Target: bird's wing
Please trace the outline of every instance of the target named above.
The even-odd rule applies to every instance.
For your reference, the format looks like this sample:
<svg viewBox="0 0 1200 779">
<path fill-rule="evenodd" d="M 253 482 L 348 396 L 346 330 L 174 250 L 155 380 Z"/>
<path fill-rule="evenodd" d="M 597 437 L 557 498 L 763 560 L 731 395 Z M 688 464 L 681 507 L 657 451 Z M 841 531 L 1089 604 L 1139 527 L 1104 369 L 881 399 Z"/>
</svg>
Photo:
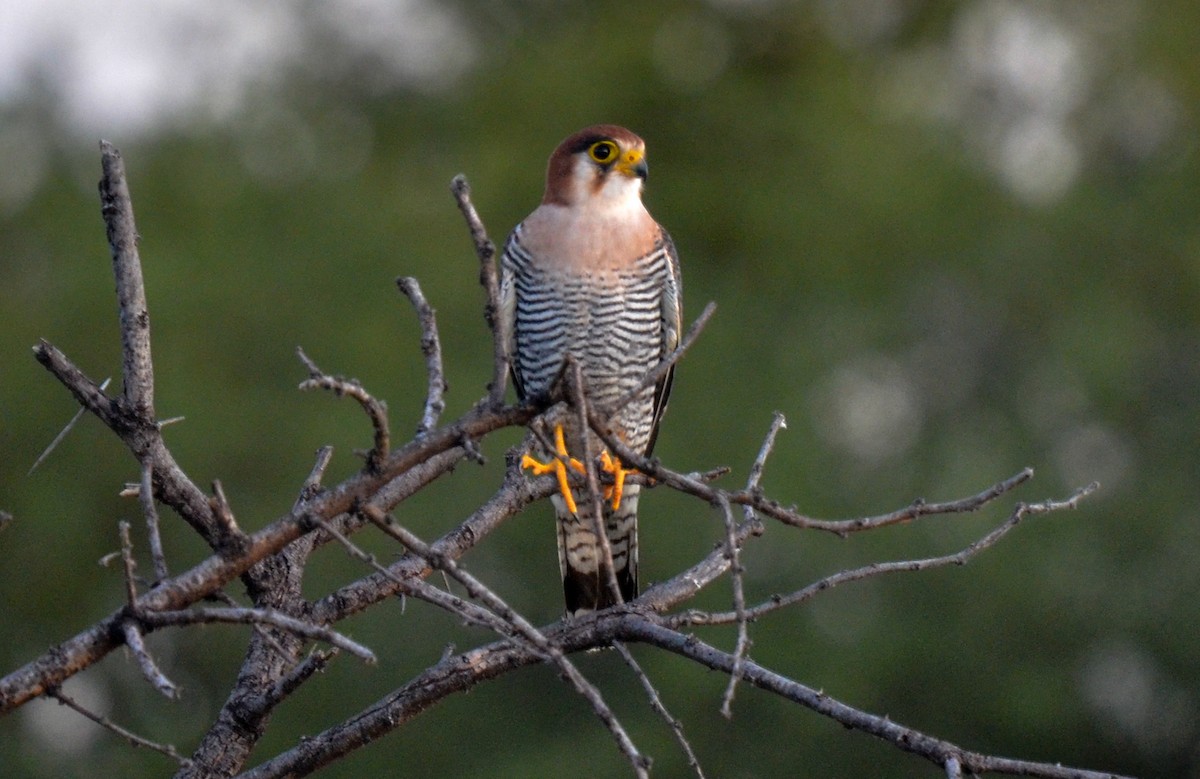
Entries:
<svg viewBox="0 0 1200 779">
<path fill-rule="evenodd" d="M 518 399 L 524 400 L 525 396 L 515 357 L 515 330 L 516 286 L 515 271 L 511 252 L 519 242 L 520 224 L 506 240 L 500 262 L 500 292 L 499 309 L 496 313 L 496 326 L 500 328 L 510 373 Z"/>
<path fill-rule="evenodd" d="M 679 345 L 682 327 L 682 284 L 679 259 L 675 245 L 668 232 L 660 226 L 661 239 L 656 250 L 665 252 L 668 261 L 667 276 L 664 282 L 660 306 L 662 320 L 660 360 L 670 355 Z M 653 419 L 650 436 L 646 451 L 647 457 L 652 453 L 661 421 L 666 409 L 673 382 L 674 366 L 656 383 L 653 408 Z"/>
</svg>

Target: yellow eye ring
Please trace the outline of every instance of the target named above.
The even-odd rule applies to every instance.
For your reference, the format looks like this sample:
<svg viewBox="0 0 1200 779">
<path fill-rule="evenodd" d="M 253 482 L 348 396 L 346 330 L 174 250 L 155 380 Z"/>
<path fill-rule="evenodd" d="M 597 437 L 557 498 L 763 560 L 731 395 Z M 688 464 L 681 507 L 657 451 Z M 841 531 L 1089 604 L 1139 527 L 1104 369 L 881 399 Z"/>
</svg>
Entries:
<svg viewBox="0 0 1200 779">
<path fill-rule="evenodd" d="M 618 156 L 618 149 L 615 143 L 611 141 L 604 140 L 594 143 L 589 147 L 588 152 L 591 159 L 596 162 L 602 164 L 608 164 L 616 160 Z"/>
</svg>

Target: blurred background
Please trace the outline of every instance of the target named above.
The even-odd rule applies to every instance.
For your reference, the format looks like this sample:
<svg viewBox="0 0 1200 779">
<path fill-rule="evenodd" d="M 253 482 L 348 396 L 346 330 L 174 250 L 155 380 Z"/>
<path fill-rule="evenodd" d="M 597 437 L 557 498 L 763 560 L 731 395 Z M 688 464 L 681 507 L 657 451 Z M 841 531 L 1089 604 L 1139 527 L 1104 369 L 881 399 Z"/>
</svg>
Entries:
<svg viewBox="0 0 1200 779">
<path fill-rule="evenodd" d="M 680 367 L 658 454 L 680 471 L 731 465 L 730 487 L 742 481 L 776 409 L 789 420 L 763 482 L 770 495 L 811 515 L 839 519 L 968 495 L 1032 465 L 1034 481 L 979 515 L 936 518 L 843 540 L 771 525 L 744 553 L 752 600 L 854 565 L 954 552 L 1004 519 L 1015 501 L 1061 497 L 1096 479 L 1103 488 L 1076 511 L 1032 519 L 969 566 L 852 584 L 753 626 L 753 656 L 765 665 L 854 705 L 980 751 L 1148 776 L 1200 777 L 1200 446 L 1200 160 L 1196 144 L 1200 87 L 1200 6 L 1190 0 L 1053 3 L 1030 0 L 718 0 L 656 3 L 382 0 L 301 3 L 8 0 L 0 8 L 0 502 L 16 518 L 0 535 L 0 672 L 19 666 L 122 604 L 121 574 L 96 562 L 118 547 L 116 521 L 141 515 L 118 491 L 139 474 L 132 456 L 94 419 L 86 417 L 31 475 L 30 466 L 77 410 L 68 393 L 31 358 L 38 338 L 52 340 L 96 380 L 121 377 L 113 282 L 96 192 L 101 137 L 123 150 L 133 193 L 152 317 L 159 417 L 186 417 L 166 432 L 176 458 L 202 487 L 221 479 L 242 527 L 256 530 L 287 511 L 319 445 L 337 446 L 329 484 L 355 471 L 371 430 L 353 402 L 299 391 L 298 344 L 325 370 L 354 376 L 389 403 L 397 439 L 416 428 L 425 381 L 414 318 L 392 279 L 415 274 L 438 313 L 450 385 L 448 421 L 481 396 L 491 371 L 473 249 L 447 186 L 462 171 L 496 242 L 540 200 L 546 157 L 564 136 L 592 122 L 624 123 L 647 139 L 651 169 L 645 201 L 676 239 L 684 265 L 686 318 L 716 300 L 717 315 Z M 451 699 L 321 775 L 608 776 L 629 771 L 590 708 L 548 669 L 534 667 Z M 725 679 L 667 654 L 634 647 L 712 776 L 938 776 L 933 766 L 757 690 L 741 687 L 730 723 L 717 713 Z M 139 733 L 190 752 L 223 701 L 239 665 L 247 631 L 216 626 L 150 637 L 161 666 L 185 691 L 181 703 L 159 699 L 120 651 L 70 682 L 65 691 Z M 343 625 L 382 657 L 371 669 L 345 657 L 278 710 L 258 761 L 359 711 L 438 658 L 448 641 L 462 650 L 490 639 L 420 605 L 389 603 Z M 10 777 L 165 776 L 172 761 L 129 746 L 57 704 L 38 700 L 0 722 L 0 763 Z M 464 562 L 539 624 L 561 614 L 550 507 L 539 505 L 489 539 Z M 706 552 L 724 531 L 708 507 L 658 489 L 642 502 L 643 579 L 663 579 Z M 402 508 L 398 518 L 429 539 L 452 527 L 500 484 L 504 451 L 521 437 L 512 430 L 485 441 L 486 468 L 468 464 Z M 686 775 L 683 757 L 615 655 L 579 657 L 662 777 Z M 367 573 L 338 548 L 317 553 L 307 582 L 314 597 Z M 202 560 L 206 549 L 168 517 L 165 541 L 173 572 Z M 699 603 L 724 609 L 731 591 L 720 582 Z M 386 559 L 397 550 L 365 532 L 359 540 Z M 732 631 L 703 629 L 702 638 L 731 649 Z"/>
</svg>

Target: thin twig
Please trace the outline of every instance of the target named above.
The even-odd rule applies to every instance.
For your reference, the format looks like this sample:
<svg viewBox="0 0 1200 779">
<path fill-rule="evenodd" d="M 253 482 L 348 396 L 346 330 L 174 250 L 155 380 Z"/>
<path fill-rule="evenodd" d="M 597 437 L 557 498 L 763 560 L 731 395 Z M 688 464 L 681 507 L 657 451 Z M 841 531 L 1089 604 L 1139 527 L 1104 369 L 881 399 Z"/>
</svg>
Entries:
<svg viewBox="0 0 1200 779">
<path fill-rule="evenodd" d="M 657 690 L 644 671 L 634 658 L 623 642 L 615 641 L 611 643 L 638 679 L 644 690 L 653 711 L 667 724 L 685 756 L 689 766 L 694 772 L 698 779 L 704 779 L 704 774 L 697 757 L 690 743 L 684 734 L 682 722 L 675 718 L 665 706 Z"/>
<path fill-rule="evenodd" d="M 120 153 L 109 141 L 100 141 L 103 176 L 99 185 L 101 209 L 111 250 L 118 303 L 123 359 L 123 396 L 127 407 L 144 425 L 154 421 L 154 381 L 150 337 L 150 321 L 138 249 L 138 235 L 123 161 Z"/>
<path fill-rule="evenodd" d="M 36 469 L 62 441 L 85 414 L 89 410 L 85 407 L 81 407 L 59 433 L 55 437 L 35 461 L 27 473 L 28 476 L 33 473 Z M 111 381 L 111 376 L 101 382 L 98 389 L 101 393 L 105 390 Z"/>
<path fill-rule="evenodd" d="M 326 521 L 322 519 L 319 524 L 323 530 L 329 533 L 353 556 L 399 587 L 401 596 L 411 596 L 425 601 L 441 608 L 463 620 L 467 623 L 490 629 L 501 635 L 508 635 L 508 624 L 501 618 L 483 607 L 460 598 L 445 590 L 441 590 L 419 579 L 405 579 L 378 562 L 374 555 L 365 551 Z"/>
<path fill-rule="evenodd" d="M 499 320 L 500 312 L 500 290 L 495 258 L 496 250 L 470 198 L 470 187 L 465 175 L 459 174 L 452 180 L 451 189 L 459 209 L 467 224 L 480 265 L 480 283 L 484 287 L 486 298 L 484 313 L 486 323 L 493 337 L 493 375 L 488 387 L 490 405 L 498 409 L 503 403 L 509 368 L 507 349 Z"/>
<path fill-rule="evenodd" d="M 309 379 L 300 383 L 299 389 L 303 391 L 317 388 L 329 390 L 340 396 L 348 396 L 359 402 L 371 421 L 374 431 L 374 445 L 367 458 L 367 465 L 370 472 L 378 472 L 384 459 L 388 456 L 390 449 L 390 435 L 386 404 L 375 398 L 356 380 L 326 374 L 308 357 L 301 347 L 297 347 L 296 354 L 309 372 Z"/>
<path fill-rule="evenodd" d="M 847 727 L 876 737 L 904 751 L 921 756 L 942 768 L 953 757 L 964 770 L 977 774 L 992 772 L 1013 775 L 1041 777 L 1045 779 L 1126 779 L 1115 774 L 1067 767 L 1060 765 L 989 756 L 965 750 L 954 744 L 900 724 L 890 717 L 872 714 L 844 703 L 820 691 L 794 681 L 747 659 L 744 663 L 743 677 L 746 682 L 804 706 Z M 620 619 L 619 627 L 613 631 L 627 640 L 644 642 L 662 648 L 716 670 L 729 674 L 734 662 L 733 656 L 702 641 L 693 635 L 678 632 L 633 613 L 613 616 Z"/>
<path fill-rule="evenodd" d="M 976 510 L 1033 477 L 1033 468 L 1027 468 L 1006 480 L 995 484 L 977 495 L 961 500 L 943 503 L 927 503 L 920 498 L 905 508 L 882 515 L 842 520 L 825 520 L 811 518 L 766 497 L 757 490 L 726 491 L 710 486 L 694 476 L 680 473 L 667 468 L 654 459 L 638 454 L 612 433 L 606 422 L 593 413 L 589 417 L 589 423 L 608 447 L 626 464 L 631 464 L 645 475 L 679 491 L 699 497 L 710 503 L 718 502 L 717 492 L 723 492 L 730 503 L 750 507 L 764 515 L 793 527 L 826 531 L 844 537 L 853 533 L 876 529 L 932 515 L 969 513 Z"/>
<path fill-rule="evenodd" d="M 732 718 L 732 704 L 743 661 L 747 655 L 750 643 L 746 616 L 743 569 L 740 562 L 739 544 L 737 538 L 735 523 L 730 505 L 724 494 L 719 494 L 719 501 L 726 533 L 726 552 L 729 557 L 734 606 L 737 617 L 737 635 L 734 654 L 734 664 L 721 703 L 720 712 L 727 720 Z"/>
<path fill-rule="evenodd" d="M 611 544 L 605 524 L 603 503 L 595 466 L 595 456 L 591 431 L 588 425 L 588 402 L 586 397 L 582 369 L 578 361 L 568 355 L 566 368 L 569 380 L 567 384 L 571 402 L 578 416 L 578 424 L 584 448 L 583 453 L 586 484 L 591 507 L 592 530 L 595 536 L 599 555 L 600 574 L 614 604 L 624 603 L 616 574 Z M 632 564 L 633 560 L 629 557 L 626 564 Z M 628 554 L 632 555 L 632 548 Z"/>
<path fill-rule="evenodd" d="M 118 523 L 119 536 L 121 544 L 121 559 L 122 559 L 127 603 L 130 608 L 136 608 L 138 596 L 135 573 L 136 565 L 133 555 L 129 523 L 123 520 Z"/>
<path fill-rule="evenodd" d="M 155 504 L 153 489 L 153 463 L 148 457 L 142 464 L 139 497 L 147 527 L 148 540 L 155 576 L 155 584 L 170 577 L 165 557 L 159 526 L 159 519 Z"/>
<path fill-rule="evenodd" d="M 144 747 L 161 753 L 175 760 L 182 766 L 186 766 L 191 763 L 187 758 L 179 754 L 173 745 L 154 742 L 137 735 L 115 723 L 106 717 L 91 711 L 58 688 L 49 690 L 46 694 L 90 720 L 129 742 L 136 747 Z"/>
<path fill-rule="evenodd" d="M 214 479 L 212 483 L 212 496 L 210 500 L 214 517 L 226 537 L 233 538 L 244 536 L 237 523 L 230 503 L 224 491 L 222 482 L 218 479 Z"/>
<path fill-rule="evenodd" d="M 734 655 L 735 661 L 722 701 L 720 712 L 728 719 L 732 718 L 732 705 L 743 661 L 747 656 L 750 644 L 744 582 L 744 570 L 740 561 L 740 543 L 729 501 L 722 495 L 720 500 L 726 533 L 726 546 L 729 557 L 737 635 Z M 745 490 L 749 493 L 758 492 L 766 461 L 774 447 L 778 432 L 787 425 L 782 413 L 775 412 L 772 423 L 756 458 L 751 467 Z M 752 507 L 743 506 L 744 521 L 754 534 L 760 532 L 761 525 Z"/>
<path fill-rule="evenodd" d="M 445 408 L 444 393 L 449 390 L 444 374 L 441 351 L 435 312 L 426 300 L 416 279 L 412 277 L 401 277 L 396 280 L 398 287 L 408 298 L 416 310 L 421 331 L 421 350 L 425 360 L 428 378 L 428 386 L 423 415 L 415 433 L 415 438 L 419 440 L 429 433 L 437 424 L 441 414 Z"/>
<path fill-rule="evenodd" d="M 277 702 L 282 701 L 316 673 L 322 672 L 331 660 L 337 656 L 339 650 L 335 647 L 327 651 L 315 650 L 299 663 L 287 674 L 278 680 L 267 695 L 272 700 Z"/>
<path fill-rule="evenodd" d="M 373 664 L 378 660 L 370 649 L 329 628 L 301 620 L 272 609 L 198 607 L 186 610 L 143 612 L 138 617 L 145 624 L 157 627 L 215 623 L 258 625 L 268 625 L 311 640 L 319 640 L 346 651 L 369 664 Z"/>
<path fill-rule="evenodd" d="M 376 526 L 437 568 L 444 571 L 467 589 L 468 593 L 510 624 L 516 634 L 524 638 L 553 661 L 578 693 L 588 701 L 599 718 L 610 732 L 618 746 L 639 777 L 648 777 L 649 761 L 639 752 L 621 723 L 605 702 L 600 692 L 577 668 L 566 656 L 558 645 L 550 640 L 488 587 L 460 567 L 454 560 L 439 553 L 412 533 L 382 512 L 369 510 L 366 515 Z"/>
<path fill-rule="evenodd" d="M 135 619 L 130 618 L 125 620 L 121 625 L 126 644 L 136 660 L 143 675 L 160 693 L 169 698 L 179 698 L 179 688 L 159 670 L 144 642 L 141 631 Z"/>
<path fill-rule="evenodd" d="M 932 558 L 875 563 L 829 575 L 803 588 L 786 595 L 777 595 L 766 601 L 749 608 L 741 616 L 736 612 L 718 612 L 714 613 L 691 611 L 668 619 L 668 624 L 675 626 L 731 624 L 743 618 L 753 621 L 780 609 L 805 602 L 840 585 L 897 572 L 916 572 L 954 565 L 964 565 L 981 552 L 993 546 L 1027 517 L 1059 510 L 1076 508 L 1079 501 L 1090 495 L 1100 487 L 1094 482 L 1077 490 L 1065 500 L 1049 500 L 1032 504 L 1018 503 L 1006 520 L 983 536 L 957 552 Z"/>
<path fill-rule="evenodd" d="M 326 445 L 317 450 L 315 462 L 298 495 L 293 505 L 293 511 L 297 511 L 320 493 L 322 480 L 332 458 L 334 447 Z"/>
</svg>

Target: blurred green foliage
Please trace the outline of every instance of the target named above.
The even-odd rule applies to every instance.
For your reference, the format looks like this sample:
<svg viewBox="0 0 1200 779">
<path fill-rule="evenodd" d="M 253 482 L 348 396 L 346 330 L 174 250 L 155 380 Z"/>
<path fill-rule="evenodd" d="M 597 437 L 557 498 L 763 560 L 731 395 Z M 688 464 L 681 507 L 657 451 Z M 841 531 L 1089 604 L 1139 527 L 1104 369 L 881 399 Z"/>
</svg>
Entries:
<svg viewBox="0 0 1200 779">
<path fill-rule="evenodd" d="M 1200 169 L 1195 138 L 1200 89 L 1197 6 L 1183 0 L 1056 7 L 1024 2 L 495 3 L 454 5 L 474 44 L 474 64 L 457 79 L 432 87 L 380 87 L 369 59 L 324 69 L 317 54 L 228 120 L 114 140 L 127 159 L 151 309 L 160 417 L 186 416 L 166 434 L 177 459 L 201 485 L 220 478 L 243 528 L 257 529 L 287 511 L 319 445 L 337 446 L 330 483 L 354 471 L 371 431 L 353 403 L 299 392 L 298 344 L 326 370 L 355 376 L 389 404 L 397 437 L 416 426 L 425 384 L 414 319 L 391 280 L 415 274 L 438 313 L 450 387 L 448 419 L 483 394 L 491 357 L 473 251 L 447 189 L 452 175 L 465 172 L 496 242 L 539 201 L 546 156 L 563 136 L 595 121 L 623 123 L 647 138 L 651 171 L 646 201 L 681 249 L 688 313 L 716 300 L 719 312 L 681 367 L 658 453 L 677 470 L 732 465 L 729 485 L 742 480 L 776 408 L 789 419 L 764 481 L 769 494 L 814 516 L 854 516 L 971 494 L 1029 464 L 1038 475 L 1016 498 L 1060 497 L 1097 478 L 1103 489 L 1076 512 L 1033 519 L 968 567 L 854 584 L 753 626 L 754 658 L 849 703 L 980 751 L 1153 776 L 1200 776 L 1200 522 L 1200 228 Z M 29 347 L 47 337 L 98 380 L 121 372 L 110 266 L 93 183 L 100 173 L 95 147 L 47 119 L 48 164 L 33 194 L 0 210 L 0 506 L 16 518 L 0 536 L 1 668 L 11 670 L 120 605 L 120 574 L 95 562 L 117 546 L 116 520 L 139 518 L 137 503 L 116 496 L 137 465 L 97 420 L 86 418 L 31 476 L 27 469 L 76 410 L 70 396 L 30 358 Z M 522 671 L 449 700 L 321 775 L 622 776 L 623 760 L 586 705 L 545 667 Z M 724 680 L 669 655 L 634 648 L 713 776 L 932 776 L 935 768 L 749 687 L 739 690 L 732 722 L 717 714 Z M 345 625 L 382 657 L 372 669 L 345 658 L 280 708 L 257 755 L 265 757 L 356 712 L 437 658 L 447 641 L 463 649 L 489 638 L 421 605 L 392 603 Z M 136 732 L 190 751 L 233 683 L 245 630 L 211 627 L 152 635 L 151 646 L 184 693 L 183 703 L 160 701 L 119 652 L 66 686 Z M 749 593 L 756 599 L 865 562 L 928 556 L 960 549 L 1006 516 L 1011 498 L 977 515 L 931 519 L 842 541 L 772 525 L 746 551 Z M 161 776 L 172 769 L 165 757 L 121 743 L 52 703 L 38 701 L 0 723 L 0 762 L 8 776 Z M 474 551 L 464 563 L 538 623 L 561 611 L 549 507 L 538 506 Z M 643 501 L 643 573 L 650 581 L 675 573 L 721 537 L 720 518 L 697 502 L 656 490 Z M 402 509 L 400 519 L 427 538 L 450 528 L 495 489 L 513 432 L 485 442 L 488 467 L 465 466 Z M 579 658 L 663 777 L 685 775 L 683 757 L 616 656 L 605 653 Z M 315 556 L 307 585 L 314 596 L 366 572 L 333 547 Z M 167 520 L 165 543 L 175 572 L 207 554 L 181 524 Z M 727 607 L 728 585 L 719 584 L 701 602 Z M 701 636 L 731 648 L 732 633 L 713 629 Z M 383 556 L 395 549 L 364 534 L 362 542 Z"/>
</svg>

